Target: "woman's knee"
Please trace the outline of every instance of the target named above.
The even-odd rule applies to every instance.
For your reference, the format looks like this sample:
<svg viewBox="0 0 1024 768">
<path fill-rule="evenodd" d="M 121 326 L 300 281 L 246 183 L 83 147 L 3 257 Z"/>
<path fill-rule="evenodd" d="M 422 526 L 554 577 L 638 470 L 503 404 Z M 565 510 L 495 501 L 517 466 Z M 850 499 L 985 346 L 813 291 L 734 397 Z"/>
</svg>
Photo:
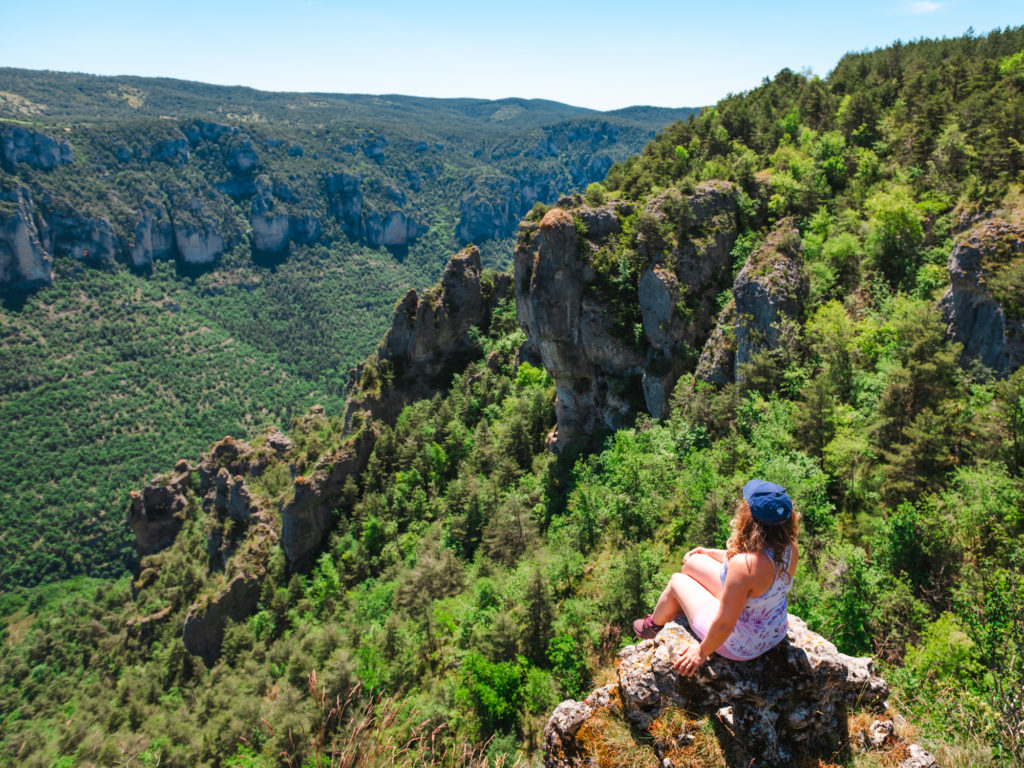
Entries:
<svg viewBox="0 0 1024 768">
<path fill-rule="evenodd" d="M 681 574 L 692 579 L 716 596 L 720 596 L 721 588 L 720 573 L 722 564 L 708 555 L 696 554 L 687 559 Z"/>
<path fill-rule="evenodd" d="M 702 553 L 696 553 L 687 558 L 683 565 L 682 572 L 692 576 L 695 572 L 699 572 L 720 567 L 720 563 L 709 555 Z"/>
<path fill-rule="evenodd" d="M 684 568 L 684 572 L 677 572 L 672 575 L 669 580 L 668 587 L 675 593 L 679 593 L 688 588 L 688 583 L 694 583 L 693 577 L 686 573 Z"/>
</svg>

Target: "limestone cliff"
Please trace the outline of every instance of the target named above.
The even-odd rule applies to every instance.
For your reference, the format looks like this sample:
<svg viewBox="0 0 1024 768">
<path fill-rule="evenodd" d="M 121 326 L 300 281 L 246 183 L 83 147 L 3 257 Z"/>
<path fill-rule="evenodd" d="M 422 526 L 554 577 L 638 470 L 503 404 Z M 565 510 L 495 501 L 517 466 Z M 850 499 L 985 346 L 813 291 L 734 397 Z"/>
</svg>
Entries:
<svg viewBox="0 0 1024 768">
<path fill-rule="evenodd" d="M 47 171 L 73 162 L 73 152 L 70 142 L 58 140 L 49 135 L 16 125 L 1 125 L 0 130 L 0 164 L 6 170 L 10 171 L 17 165 L 23 163 L 33 168 Z"/>
<path fill-rule="evenodd" d="M 286 184 L 274 184 L 267 175 L 260 175 L 255 181 L 255 194 L 250 205 L 250 224 L 253 235 L 253 247 L 256 252 L 268 254 L 287 254 L 292 243 L 309 244 L 316 242 L 322 234 L 322 225 L 314 209 L 301 205 L 295 205 L 298 201 Z"/>
<path fill-rule="evenodd" d="M 702 349 L 695 376 L 718 386 L 743 379 L 742 366 L 750 362 L 757 352 L 775 350 L 781 342 L 781 325 L 786 319 L 799 320 L 803 313 L 808 291 L 807 279 L 804 274 L 801 238 L 793 220 L 787 219 L 779 222 L 760 247 L 751 254 L 733 284 L 732 299 L 720 312 L 715 330 Z"/>
<path fill-rule="evenodd" d="M 357 175 L 342 172 L 325 174 L 328 209 L 333 217 L 341 224 L 343 230 L 350 238 L 363 241 L 373 247 L 384 246 L 402 249 L 427 232 L 428 228 L 421 220 L 418 213 L 395 208 L 382 212 L 364 202 L 363 179 Z M 405 204 L 404 195 L 391 195 L 391 203 Z"/>
<path fill-rule="evenodd" d="M 476 247 L 451 257 L 440 284 L 419 297 L 413 291 L 398 306 L 391 330 L 375 354 L 359 368 L 362 387 L 354 390 L 348 409 L 350 431 L 345 432 L 342 419 L 330 419 L 319 405 L 291 425 L 293 433 L 304 437 L 298 443 L 271 427 L 250 443 L 227 437 L 213 445 L 194 468 L 181 460 L 172 475 L 155 480 L 141 491 L 132 493 L 128 517 L 141 559 L 135 588 L 142 590 L 155 581 L 160 565 L 152 557 L 175 545 L 191 515 L 202 515 L 200 529 L 205 540 L 207 584 L 185 617 L 183 641 L 188 650 L 213 665 L 219 655 L 226 623 L 244 618 L 254 612 L 272 553 L 279 547 L 290 570 L 308 569 L 335 523 L 347 482 L 360 479 L 377 439 L 376 421 L 393 419 L 404 404 L 437 391 L 479 350 L 468 330 L 474 326 L 486 328 L 496 305 L 512 287 L 509 275 L 484 275 Z M 141 618 L 132 628 L 133 636 L 141 636 L 144 625 Z M 365 386 L 372 378 L 377 383 L 372 391 Z M 387 380 L 373 378 L 388 370 Z"/>
<path fill-rule="evenodd" d="M 152 201 L 146 201 L 143 209 L 137 212 L 133 232 L 134 238 L 128 249 L 132 266 L 136 268 L 147 268 L 152 266 L 154 260 L 171 256 L 175 247 L 173 227 L 166 209 L 163 205 Z"/>
<path fill-rule="evenodd" d="M 26 186 L 18 185 L 8 190 L 0 190 L 0 289 L 9 286 L 16 289 L 31 289 L 52 283 L 52 256 L 44 246 L 34 213 L 31 192 Z"/>
<path fill-rule="evenodd" d="M 977 360 L 1000 374 L 1011 372 L 1024 364 L 1024 250 L 1024 210 L 998 215 L 974 227 L 961 238 L 952 251 L 948 268 L 951 284 L 941 302 L 951 338 L 963 344 L 963 364 Z"/>
<path fill-rule="evenodd" d="M 801 619 L 790 615 L 788 637 L 774 649 L 750 662 L 732 662 L 714 654 L 693 677 L 680 676 L 671 666 L 687 646 L 698 642 L 685 625 L 671 621 L 655 638 L 620 650 L 616 665 L 617 681 L 592 692 L 583 702 L 565 701 L 556 708 L 545 729 L 545 767 L 556 768 L 594 764 L 592 738 L 600 738 L 600 719 L 607 716 L 622 718 L 638 732 L 648 731 L 663 712 L 675 707 L 698 716 L 708 715 L 716 725 L 729 766 L 790 766 L 799 758 L 832 757 L 848 749 L 847 713 L 852 707 L 885 710 L 889 690 L 884 680 L 874 674 L 871 659 L 850 657 L 838 652 L 834 645 L 808 629 Z M 649 744 L 661 764 L 671 765 L 670 747 L 692 741 L 695 734 L 684 731 Z M 869 739 L 871 747 L 880 746 L 894 733 L 890 721 L 879 739 Z M 929 757 L 918 765 L 934 765 Z"/>
<path fill-rule="evenodd" d="M 640 408 L 660 418 L 668 395 L 679 376 L 696 363 L 696 353 L 713 328 L 714 298 L 729 282 L 730 254 L 736 235 L 736 189 L 726 182 L 705 182 L 690 196 L 671 189 L 651 200 L 641 212 L 622 202 L 593 208 L 566 197 L 539 222 L 522 223 L 515 259 L 515 284 L 518 318 L 527 338 L 527 354 L 537 355 L 556 382 L 557 447 L 578 434 L 591 434 L 599 428 L 614 429 L 628 422 Z M 615 260 L 639 264 L 637 281 L 625 289 L 617 278 Z M 630 220 L 632 239 L 623 234 L 623 222 Z M 630 306 L 640 308 L 631 324 Z"/>
<path fill-rule="evenodd" d="M 174 475 L 167 481 L 154 481 L 141 490 L 131 492 L 128 514 L 128 522 L 135 536 L 137 549 L 141 556 L 158 552 L 172 545 L 185 520 L 188 506 L 186 491 L 189 483 L 191 470 L 186 462 L 182 461 L 176 466 Z"/>
<path fill-rule="evenodd" d="M 449 383 L 453 374 L 463 368 L 480 350 L 468 333 L 472 327 L 487 328 L 494 308 L 510 292 L 512 279 L 506 274 L 483 275 L 480 250 L 472 246 L 451 257 L 447 264 L 439 285 L 420 294 L 411 289 L 396 305 L 389 331 L 375 353 L 357 367 L 346 411 L 346 419 L 350 424 L 353 413 L 364 412 L 377 421 L 393 422 L 404 405 L 418 399 L 431 396 Z"/>
<path fill-rule="evenodd" d="M 376 436 L 369 426 L 356 435 L 311 460 L 309 450 L 295 451 L 291 440 L 276 429 L 268 429 L 251 444 L 227 437 L 216 443 L 195 468 L 180 461 L 171 477 L 157 480 L 132 496 L 128 517 L 142 558 L 135 588 L 144 590 L 160 567 L 148 557 L 174 545 L 189 515 L 201 510 L 207 557 L 206 565 L 207 582 L 198 599 L 187 610 L 182 638 L 187 650 L 212 665 L 219 655 L 226 621 L 243 619 L 254 611 L 271 556 L 280 546 L 291 568 L 304 567 L 321 545 L 332 522 L 345 479 L 358 476 L 364 468 Z M 326 419 L 322 408 L 315 407 L 298 429 L 321 430 Z M 282 486 L 269 486 L 263 476 L 272 467 L 283 468 L 288 481 Z"/>
</svg>

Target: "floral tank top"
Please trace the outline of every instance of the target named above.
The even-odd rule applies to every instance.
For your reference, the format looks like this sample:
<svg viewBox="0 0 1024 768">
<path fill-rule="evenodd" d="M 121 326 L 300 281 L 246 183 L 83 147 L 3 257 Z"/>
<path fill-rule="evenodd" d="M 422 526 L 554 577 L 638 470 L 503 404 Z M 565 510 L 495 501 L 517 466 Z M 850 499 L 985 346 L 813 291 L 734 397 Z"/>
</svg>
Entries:
<svg viewBox="0 0 1024 768">
<path fill-rule="evenodd" d="M 753 658 L 762 654 L 776 645 L 787 636 L 788 626 L 787 595 L 794 581 L 784 569 L 781 574 L 776 574 L 774 581 L 767 591 L 760 596 L 748 598 L 732 632 L 723 645 L 730 652 L 739 658 Z M 721 565 L 720 579 L 724 587 L 726 579 L 728 560 Z M 785 559 L 788 564 L 792 548 L 786 548 Z M 770 552 L 766 552 L 769 559 L 773 559 Z"/>
</svg>

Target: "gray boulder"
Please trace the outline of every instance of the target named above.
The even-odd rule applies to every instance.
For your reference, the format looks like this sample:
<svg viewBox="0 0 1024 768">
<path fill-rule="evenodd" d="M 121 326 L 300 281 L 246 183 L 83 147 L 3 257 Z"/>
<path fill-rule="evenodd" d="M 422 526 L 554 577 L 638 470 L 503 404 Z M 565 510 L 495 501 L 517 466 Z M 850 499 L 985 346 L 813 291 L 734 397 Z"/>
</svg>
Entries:
<svg viewBox="0 0 1024 768">
<path fill-rule="evenodd" d="M 725 749 L 730 765 L 789 766 L 799 757 L 836 755 L 848 745 L 847 712 L 852 707 L 885 709 L 889 687 L 874 672 L 870 658 L 855 658 L 839 653 L 833 644 L 809 630 L 801 619 L 790 615 L 789 634 L 781 644 L 759 658 L 746 662 L 733 662 L 713 654 L 692 678 L 676 674 L 671 665 L 696 639 L 684 625 L 672 621 L 654 638 L 619 651 L 616 683 L 595 690 L 584 702 L 565 701 L 556 708 L 544 731 L 544 765 L 553 768 L 586 764 L 588 723 L 601 714 L 619 716 L 639 731 L 646 731 L 666 708 L 677 707 L 695 714 L 713 716 L 732 736 Z"/>
</svg>

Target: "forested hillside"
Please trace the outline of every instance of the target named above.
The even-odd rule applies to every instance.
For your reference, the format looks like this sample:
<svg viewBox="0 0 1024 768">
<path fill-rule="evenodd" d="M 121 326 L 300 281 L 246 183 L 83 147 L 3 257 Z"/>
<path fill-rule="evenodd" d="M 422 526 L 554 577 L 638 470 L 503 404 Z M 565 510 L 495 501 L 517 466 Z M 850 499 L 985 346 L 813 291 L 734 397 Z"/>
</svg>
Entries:
<svg viewBox="0 0 1024 768">
<path fill-rule="evenodd" d="M 0 454 L 0 523 L 9 556 L 0 567 L 3 584 L 30 584 L 80 574 L 116 576 L 134 561 L 119 515 L 128 493 L 154 467 L 197 456 L 214 438 L 252 435 L 266 423 L 284 423 L 316 402 L 340 411 L 350 369 L 372 349 L 386 328 L 391 307 L 406 289 L 433 284 L 449 254 L 468 242 L 478 243 L 488 264 L 507 264 L 518 219 L 538 200 L 546 202 L 603 177 L 613 162 L 637 151 L 661 128 L 693 111 L 647 108 L 601 113 L 552 102 L 271 93 L 169 80 L 0 69 L 0 417 L 11 429 Z"/>
<path fill-rule="evenodd" d="M 540 732 L 554 704 L 612 679 L 615 654 L 690 547 L 723 545 L 743 482 L 760 476 L 785 485 L 802 515 L 801 556 L 789 608 L 848 654 L 872 654 L 893 690 L 890 709 L 943 766 L 1024 766 L 1024 584 L 1024 332 L 1020 298 L 1024 295 L 1024 27 L 847 55 L 825 80 L 789 72 L 674 125 L 583 193 L 534 208 L 520 226 L 513 279 L 481 270 L 472 249 L 453 259 L 440 287 L 401 299 L 384 343 L 360 366 L 347 411 L 318 408 L 245 444 L 225 438 L 210 448 L 199 466 L 179 465 L 134 497 L 130 518 L 146 553 L 133 580 L 82 579 L 4 594 L 5 640 L 0 655 L 1 756 L 22 765 L 266 765 L 476 765 L 503 755 L 539 764 Z M 596 761 L 655 765 L 650 735 L 619 728 L 588 741 Z M 723 765 L 706 719 L 691 757 L 694 765 Z M 429 371 L 428 395 L 392 413 L 406 398 L 409 371 Z M 852 746 L 826 764 L 882 765 L 887 759 Z M 448 333 L 469 317 L 467 305 L 480 317 L 461 342 Z M 317 547 L 308 532 L 328 520 Z"/>
</svg>

